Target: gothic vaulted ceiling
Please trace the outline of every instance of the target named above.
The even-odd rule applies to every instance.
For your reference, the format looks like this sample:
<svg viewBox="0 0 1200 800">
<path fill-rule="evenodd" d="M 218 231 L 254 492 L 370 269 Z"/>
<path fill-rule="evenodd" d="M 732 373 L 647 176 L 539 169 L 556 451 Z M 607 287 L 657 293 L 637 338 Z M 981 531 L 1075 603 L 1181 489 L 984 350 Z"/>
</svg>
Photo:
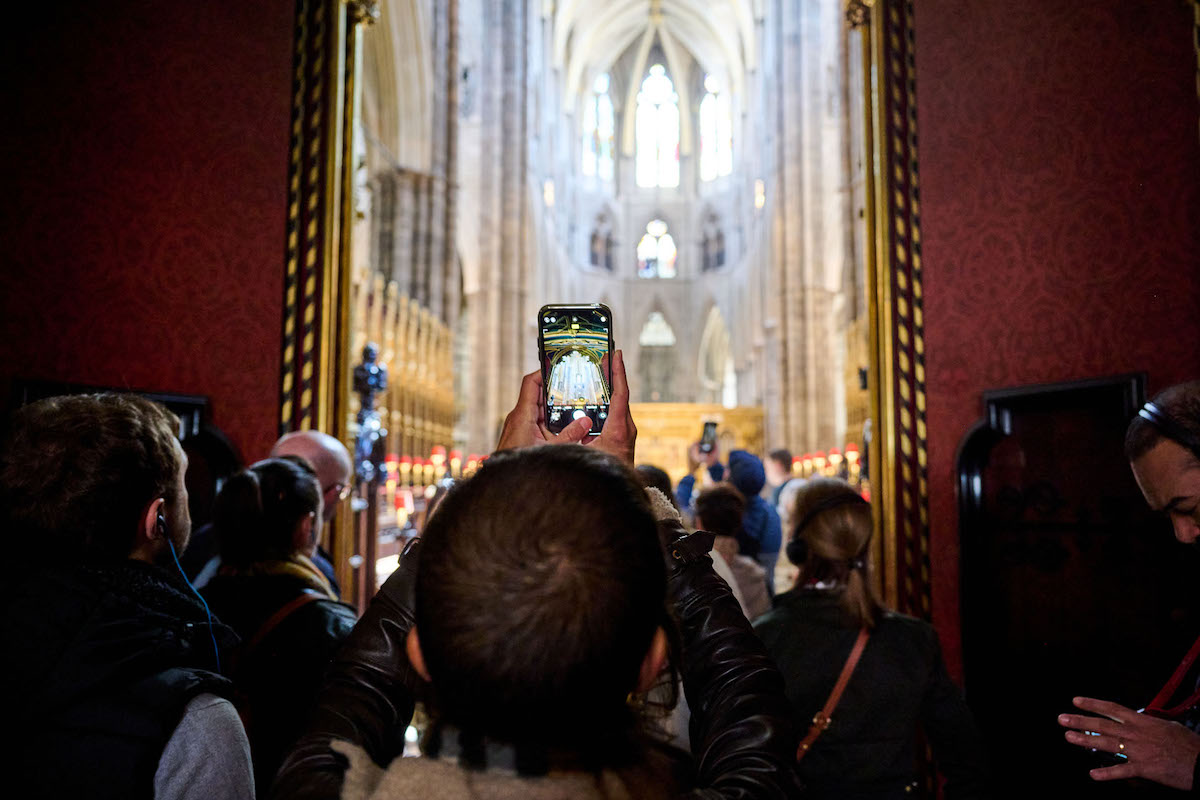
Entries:
<svg viewBox="0 0 1200 800">
<path fill-rule="evenodd" d="M 756 62 L 755 21 L 762 0 L 611 0 L 598 4 L 593 0 L 559 0 L 553 12 L 554 63 L 565 77 L 563 84 L 566 101 L 589 84 L 591 76 L 609 70 L 622 53 L 632 46 L 637 46 L 640 57 L 635 60 L 634 71 L 643 70 L 645 56 L 655 39 L 661 42 L 668 59 L 678 63 L 667 67 L 678 74 L 683 59 L 678 48 L 685 49 L 707 73 L 717 76 L 736 94 L 741 94 L 746 70 Z"/>
</svg>

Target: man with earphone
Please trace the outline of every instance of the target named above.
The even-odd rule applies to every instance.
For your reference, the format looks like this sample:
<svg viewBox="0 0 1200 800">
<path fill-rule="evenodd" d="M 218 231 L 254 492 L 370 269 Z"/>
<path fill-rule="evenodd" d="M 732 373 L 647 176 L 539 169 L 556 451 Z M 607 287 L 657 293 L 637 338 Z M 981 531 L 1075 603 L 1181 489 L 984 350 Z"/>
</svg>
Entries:
<svg viewBox="0 0 1200 800">
<path fill-rule="evenodd" d="M 233 686 L 222 674 L 222 653 L 237 641 L 231 630 L 214 620 L 179 568 L 178 557 L 188 543 L 190 525 L 184 476 L 187 460 L 176 437 L 180 422 L 167 409 L 136 395 L 103 394 L 49 398 L 15 412 L 0 452 L 0 503 L 12 570 L 0 603 L 0 632 L 6 651 L 0 676 L 0 702 L 15 742 L 4 748 L 6 785 L 12 796 L 96 798 L 254 798 L 254 785 L 246 734 L 230 698 Z"/>
<path fill-rule="evenodd" d="M 1074 706 L 1099 715 L 1061 714 L 1057 722 L 1068 730 L 1064 737 L 1073 744 L 1113 754 L 1122 763 L 1090 770 L 1094 780 L 1113 780 L 1139 777 L 1200 795 L 1200 723 L 1200 692 L 1196 668 L 1200 653 L 1200 637 L 1165 686 L 1146 708 L 1136 711 L 1116 703 L 1085 697 L 1075 697 Z M 1200 547 L 1200 380 L 1169 387 L 1141 408 L 1128 427 L 1124 447 L 1135 478 L 1150 507 L 1169 516 L 1178 542 Z"/>
</svg>

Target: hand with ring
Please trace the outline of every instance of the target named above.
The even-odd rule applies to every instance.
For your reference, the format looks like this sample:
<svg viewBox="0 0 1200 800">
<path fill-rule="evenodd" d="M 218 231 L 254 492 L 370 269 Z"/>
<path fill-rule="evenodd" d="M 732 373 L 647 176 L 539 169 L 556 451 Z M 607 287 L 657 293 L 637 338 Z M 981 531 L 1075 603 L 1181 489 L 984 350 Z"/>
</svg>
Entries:
<svg viewBox="0 0 1200 800">
<path fill-rule="evenodd" d="M 1069 730 L 1064 735 L 1068 742 L 1086 748 L 1125 755 L 1127 760 L 1119 765 L 1092 769 L 1089 774 L 1095 780 L 1102 781 L 1141 777 L 1170 787 L 1187 791 L 1192 789 L 1194 771 L 1200 751 L 1200 735 L 1178 723 L 1144 714 L 1112 702 L 1078 696 L 1072 701 L 1077 708 L 1103 716 L 1060 714 L 1058 723 Z"/>
</svg>

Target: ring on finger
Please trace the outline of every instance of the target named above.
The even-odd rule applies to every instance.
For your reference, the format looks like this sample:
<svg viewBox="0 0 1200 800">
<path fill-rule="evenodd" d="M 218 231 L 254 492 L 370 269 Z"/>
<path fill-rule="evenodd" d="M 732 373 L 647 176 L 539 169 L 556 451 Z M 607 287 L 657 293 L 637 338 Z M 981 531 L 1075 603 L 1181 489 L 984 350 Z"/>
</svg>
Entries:
<svg viewBox="0 0 1200 800">
<path fill-rule="evenodd" d="M 1126 748 L 1125 742 L 1123 740 L 1119 740 L 1118 743 L 1118 751 L 1120 752 L 1124 752 Z"/>
</svg>

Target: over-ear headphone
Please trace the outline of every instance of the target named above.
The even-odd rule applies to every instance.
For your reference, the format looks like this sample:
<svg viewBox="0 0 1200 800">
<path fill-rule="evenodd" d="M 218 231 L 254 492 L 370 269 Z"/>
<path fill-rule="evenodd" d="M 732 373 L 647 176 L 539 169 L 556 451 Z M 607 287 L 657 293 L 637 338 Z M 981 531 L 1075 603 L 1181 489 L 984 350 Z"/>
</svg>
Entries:
<svg viewBox="0 0 1200 800">
<path fill-rule="evenodd" d="M 793 565 L 800 567 L 806 563 L 808 550 L 807 541 L 797 534 L 786 543 L 786 556 Z"/>
<path fill-rule="evenodd" d="M 794 527 L 792 537 L 787 543 L 785 552 L 788 559 L 796 566 L 800 567 L 804 565 L 808 556 L 808 542 L 802 535 L 803 530 L 820 514 L 831 509 L 847 505 L 864 505 L 869 507 L 869 503 L 858 494 L 850 492 L 832 495 L 817 503 L 806 513 Z M 859 561 L 857 557 L 851 561 Z"/>
<path fill-rule="evenodd" d="M 1200 438 L 1183 426 L 1180 422 L 1154 403 L 1148 402 L 1137 412 L 1141 418 L 1147 420 L 1165 436 L 1191 451 L 1196 458 L 1200 461 Z"/>
</svg>

